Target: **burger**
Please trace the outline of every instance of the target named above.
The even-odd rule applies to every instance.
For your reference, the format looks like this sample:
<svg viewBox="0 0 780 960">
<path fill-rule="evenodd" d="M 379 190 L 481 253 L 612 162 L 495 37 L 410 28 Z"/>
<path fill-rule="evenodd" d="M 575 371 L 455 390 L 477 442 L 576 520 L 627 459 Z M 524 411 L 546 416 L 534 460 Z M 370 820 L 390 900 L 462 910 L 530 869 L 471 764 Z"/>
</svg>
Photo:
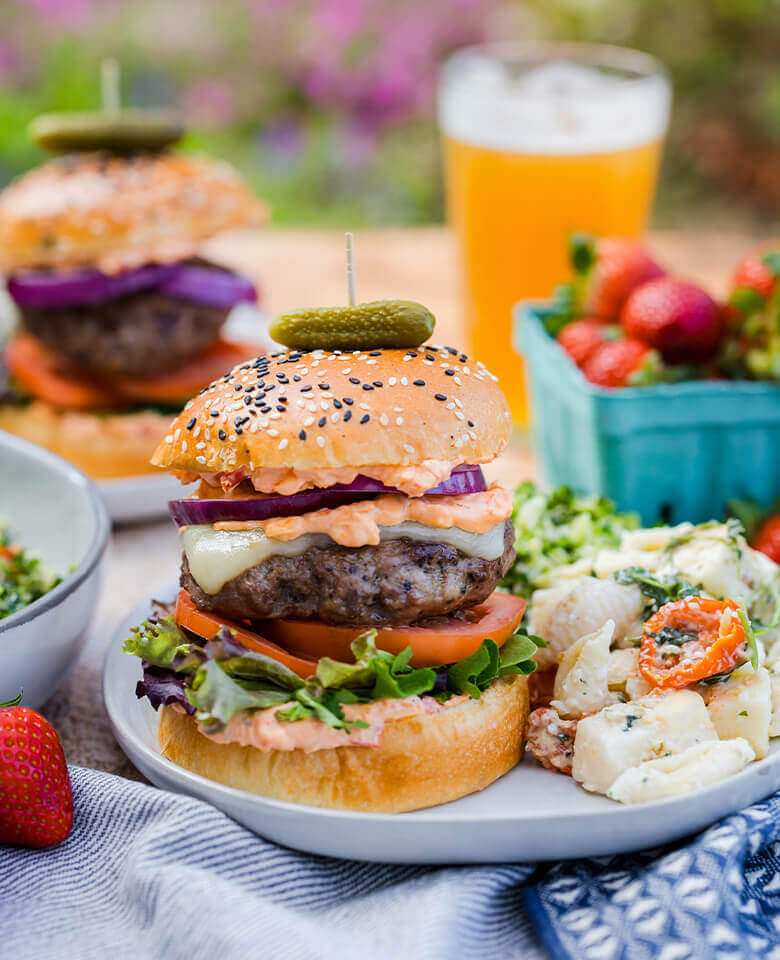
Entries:
<svg viewBox="0 0 780 960">
<path fill-rule="evenodd" d="M 307 805 L 368 811 L 399 812 L 444 803 L 486 787 L 520 761 L 528 704 L 526 675 L 534 669 L 535 645 L 522 629 L 523 599 L 495 590 L 514 558 L 511 493 L 486 483 L 480 466 L 498 456 L 510 437 L 510 412 L 494 376 L 454 347 L 426 346 L 414 349 L 290 350 L 240 364 L 188 401 L 151 460 L 197 486 L 192 495 L 169 504 L 183 543 L 180 590 L 174 604 L 161 604 L 127 641 L 124 649 L 144 661 L 137 693 L 159 709 L 159 738 L 163 755 L 183 768 L 234 788 Z"/>
<path fill-rule="evenodd" d="M 145 151 L 117 154 L 101 151 L 61 155 L 21 177 L 0 193 L 0 268 L 20 315 L 20 328 L 5 346 L 0 392 L 0 427 L 63 455 L 97 479 L 149 473 L 149 457 L 163 435 L 172 413 L 179 410 L 186 399 L 228 367 L 257 352 L 257 348 L 230 342 L 220 335 L 228 313 L 236 303 L 255 301 L 256 291 L 250 280 L 198 258 L 199 244 L 225 229 L 261 224 L 266 210 L 227 164 L 184 153 Z"/>
</svg>

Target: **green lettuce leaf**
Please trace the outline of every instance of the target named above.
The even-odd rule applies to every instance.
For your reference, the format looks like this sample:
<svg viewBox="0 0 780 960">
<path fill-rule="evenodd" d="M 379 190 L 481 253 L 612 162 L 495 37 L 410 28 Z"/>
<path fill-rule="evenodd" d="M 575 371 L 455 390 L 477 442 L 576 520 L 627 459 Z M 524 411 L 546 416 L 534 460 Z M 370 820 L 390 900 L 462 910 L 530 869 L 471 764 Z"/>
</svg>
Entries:
<svg viewBox="0 0 780 960">
<path fill-rule="evenodd" d="M 681 577 L 673 575 L 660 575 L 636 566 L 632 566 L 616 571 L 612 577 L 620 584 L 625 585 L 636 584 L 647 600 L 643 612 L 643 619 L 647 619 L 668 603 L 701 593 L 701 586 L 695 587 L 688 581 Z"/>
<path fill-rule="evenodd" d="M 217 660 L 209 660 L 200 667 L 186 691 L 187 699 L 196 709 L 196 716 L 206 732 L 217 732 L 237 713 L 243 710 L 263 709 L 289 702 L 290 692 L 269 686 L 265 687 L 256 686 L 252 688 L 240 683 L 225 672 Z"/>
<path fill-rule="evenodd" d="M 173 614 L 158 619 L 154 618 L 147 619 L 139 626 L 132 629 L 130 636 L 123 645 L 124 652 L 137 656 L 157 667 L 173 669 L 175 661 L 182 660 L 190 654 L 193 646 L 174 620 Z M 177 664 L 176 669 L 180 669 L 184 672 L 193 672 L 194 664 L 189 671 Z"/>
</svg>

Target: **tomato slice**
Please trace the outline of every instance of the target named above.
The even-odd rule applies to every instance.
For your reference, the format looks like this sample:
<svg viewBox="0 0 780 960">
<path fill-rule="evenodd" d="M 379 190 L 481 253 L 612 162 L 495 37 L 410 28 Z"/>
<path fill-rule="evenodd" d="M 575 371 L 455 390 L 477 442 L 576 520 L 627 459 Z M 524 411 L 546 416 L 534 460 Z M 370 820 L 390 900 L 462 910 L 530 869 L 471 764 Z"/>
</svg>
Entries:
<svg viewBox="0 0 780 960">
<path fill-rule="evenodd" d="M 185 365 L 153 378 L 146 379 L 118 376 L 112 378 L 112 385 L 120 395 L 138 401 L 148 401 L 173 404 L 186 401 L 202 388 L 229 371 L 233 367 L 242 362 L 257 356 L 259 350 L 257 345 L 236 343 L 221 340 L 197 354 Z"/>
<path fill-rule="evenodd" d="M 116 393 L 95 380 L 71 373 L 55 355 L 29 334 L 19 334 L 10 341 L 4 351 L 5 363 L 10 374 L 29 395 L 61 408 L 81 410 L 103 408 L 115 408 L 126 404 Z"/>
<path fill-rule="evenodd" d="M 467 617 L 463 619 L 445 617 L 428 626 L 377 627 L 376 646 L 396 655 L 410 645 L 412 649 L 411 665 L 416 667 L 445 665 L 462 660 L 476 651 L 484 639 L 491 638 L 500 646 L 506 642 L 520 624 L 525 608 L 525 600 L 513 595 L 496 592 L 482 604 L 466 611 Z M 348 662 L 352 660 L 350 645 L 355 638 L 369 628 L 336 626 L 313 620 L 269 620 L 256 624 L 265 636 L 297 655 L 317 660 L 325 656 Z"/>
<path fill-rule="evenodd" d="M 241 642 L 250 649 L 268 656 L 287 667 L 303 678 L 311 677 L 316 672 L 316 661 L 295 656 L 256 633 L 236 622 L 210 613 L 198 610 L 186 590 L 181 590 L 178 594 L 174 620 L 182 627 L 207 640 L 212 638 L 224 625 L 233 631 Z"/>
<path fill-rule="evenodd" d="M 694 596 L 664 605 L 645 623 L 639 655 L 639 670 L 648 682 L 659 688 L 680 688 L 733 669 L 742 661 L 747 653 L 748 637 L 739 615 L 739 608 L 733 600 L 718 601 L 710 598 Z"/>
</svg>

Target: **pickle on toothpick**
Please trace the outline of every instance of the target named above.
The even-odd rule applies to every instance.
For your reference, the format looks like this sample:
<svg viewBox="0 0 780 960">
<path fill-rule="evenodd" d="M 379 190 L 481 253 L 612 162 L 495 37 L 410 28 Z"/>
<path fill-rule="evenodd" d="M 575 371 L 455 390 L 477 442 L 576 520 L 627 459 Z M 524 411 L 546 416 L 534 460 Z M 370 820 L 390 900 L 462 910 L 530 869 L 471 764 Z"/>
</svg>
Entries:
<svg viewBox="0 0 780 960">
<path fill-rule="evenodd" d="M 29 128 L 29 136 L 40 147 L 54 153 L 101 151 L 120 154 L 142 151 L 155 151 L 164 149 L 181 139 L 185 131 L 184 125 L 174 112 L 163 110 L 135 109 L 129 108 L 116 111 L 70 112 L 44 114 L 34 119 Z"/>
<path fill-rule="evenodd" d="M 421 346 L 433 333 L 435 318 L 424 305 L 412 301 L 394 300 L 381 300 L 367 303 L 323 308 L 308 308 L 281 315 L 271 324 L 270 335 L 277 342 L 292 349 L 307 350 L 321 349 L 358 350 L 377 348 L 411 348 Z"/>
</svg>

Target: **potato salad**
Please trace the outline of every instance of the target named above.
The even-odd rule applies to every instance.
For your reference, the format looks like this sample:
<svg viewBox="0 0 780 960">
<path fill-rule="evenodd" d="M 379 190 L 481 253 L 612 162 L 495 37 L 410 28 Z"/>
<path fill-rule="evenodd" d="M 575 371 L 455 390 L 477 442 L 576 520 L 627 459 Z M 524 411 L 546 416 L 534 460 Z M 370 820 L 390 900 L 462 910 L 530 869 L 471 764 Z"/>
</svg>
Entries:
<svg viewBox="0 0 780 960">
<path fill-rule="evenodd" d="M 610 531 L 612 543 L 587 538 L 565 564 L 548 569 L 530 594 L 528 629 L 547 643 L 536 655 L 539 670 L 532 678 L 533 710 L 528 722 L 527 749 L 546 768 L 571 776 L 585 789 L 626 804 L 663 799 L 715 783 L 768 754 L 770 739 L 780 735 L 780 568 L 769 557 L 749 547 L 739 522 L 727 521 L 632 530 L 629 523 Z M 513 582 L 533 582 L 519 572 Z"/>
</svg>

